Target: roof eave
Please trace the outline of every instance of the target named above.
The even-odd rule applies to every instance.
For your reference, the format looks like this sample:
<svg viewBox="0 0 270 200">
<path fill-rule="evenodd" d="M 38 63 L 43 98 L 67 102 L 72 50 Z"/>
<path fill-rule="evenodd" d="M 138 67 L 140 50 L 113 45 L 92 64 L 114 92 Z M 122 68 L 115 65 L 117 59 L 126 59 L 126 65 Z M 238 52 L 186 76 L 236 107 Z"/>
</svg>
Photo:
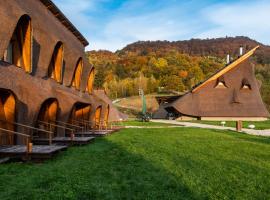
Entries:
<svg viewBox="0 0 270 200">
<path fill-rule="evenodd" d="M 85 47 L 89 45 L 89 42 L 87 40 L 78 30 L 68 19 L 54 3 L 50 0 L 40 0 L 44 5 L 59 21 L 75 36 L 84 46 Z"/>
<path fill-rule="evenodd" d="M 247 59 L 254 54 L 254 52 L 260 47 L 259 45 L 257 46 L 242 56 L 240 57 L 236 60 L 219 71 L 215 74 L 199 85 L 197 86 L 193 89 L 190 91 L 193 93 L 197 91 L 205 85 L 210 82 L 214 80 L 215 80 L 221 76 L 234 68 Z"/>
</svg>

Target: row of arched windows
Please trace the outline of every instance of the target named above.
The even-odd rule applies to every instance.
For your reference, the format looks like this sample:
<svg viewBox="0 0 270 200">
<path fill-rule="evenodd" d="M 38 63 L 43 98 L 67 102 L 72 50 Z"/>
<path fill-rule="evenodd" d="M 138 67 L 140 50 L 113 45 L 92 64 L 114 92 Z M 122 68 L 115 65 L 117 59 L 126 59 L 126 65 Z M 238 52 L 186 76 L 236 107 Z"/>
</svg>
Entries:
<svg viewBox="0 0 270 200">
<path fill-rule="evenodd" d="M 103 124 L 107 125 L 109 117 L 109 112 L 110 108 L 108 104 L 106 108 L 101 107 L 102 105 L 98 106 L 94 111 L 91 104 L 87 104 L 78 102 L 74 104 L 74 105 L 70 112 L 68 123 L 75 124 L 79 122 L 89 121 L 93 122 L 92 128 L 99 128 L 101 125 L 101 115 L 103 108 L 104 110 Z M 16 122 L 17 117 L 20 109 L 17 107 L 18 103 L 15 95 L 12 91 L 0 88 L 0 129 L 6 129 L 12 131 L 16 131 L 16 126 L 12 123 Z M 40 121 L 52 124 L 56 123 L 58 119 L 60 109 L 58 100 L 54 98 L 51 98 L 44 101 L 41 105 L 35 118 L 34 123 L 38 126 Z M 0 140 L 0 145 L 11 145 L 15 144 L 15 137 L 13 134 L 9 134 L 1 133 Z M 42 128 L 47 129 L 55 133 L 54 137 L 57 135 L 57 131 L 54 126 L 51 126 Z M 48 137 L 48 135 L 40 132 L 38 137 Z M 9 121 L 11 123 L 5 123 Z"/>
<path fill-rule="evenodd" d="M 24 69 L 28 73 L 32 73 L 32 40 L 33 42 L 32 29 L 31 18 L 27 15 L 23 15 L 19 20 L 11 39 L 2 59 L 3 60 Z M 55 47 L 51 59 L 48 69 L 48 77 L 53 79 L 59 83 L 62 83 L 63 79 L 64 65 L 65 64 L 64 59 L 64 45 L 62 42 L 58 42 Z M 79 58 L 77 62 L 75 70 L 72 79 L 71 86 L 80 91 L 81 85 L 81 81 L 83 69 L 83 59 Z M 92 94 L 93 89 L 94 73 L 94 69 L 92 69 L 89 75 L 86 91 L 90 94 Z"/>
</svg>

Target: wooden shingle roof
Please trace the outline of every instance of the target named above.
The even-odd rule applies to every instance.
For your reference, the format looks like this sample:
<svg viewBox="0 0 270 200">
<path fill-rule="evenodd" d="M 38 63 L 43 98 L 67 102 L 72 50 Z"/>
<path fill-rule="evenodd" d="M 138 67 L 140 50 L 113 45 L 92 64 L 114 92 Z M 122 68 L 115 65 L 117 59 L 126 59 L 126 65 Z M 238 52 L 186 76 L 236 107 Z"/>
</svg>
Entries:
<svg viewBox="0 0 270 200">
<path fill-rule="evenodd" d="M 222 69 L 212 76 L 205 81 L 194 88 L 192 89 L 192 93 L 196 92 L 197 91 L 205 85 L 211 81 L 218 79 L 220 77 L 229 71 L 236 67 L 241 63 L 247 59 L 254 54 L 254 52 L 261 46 L 257 46 L 242 56 L 240 57 L 236 60 Z"/>
</svg>

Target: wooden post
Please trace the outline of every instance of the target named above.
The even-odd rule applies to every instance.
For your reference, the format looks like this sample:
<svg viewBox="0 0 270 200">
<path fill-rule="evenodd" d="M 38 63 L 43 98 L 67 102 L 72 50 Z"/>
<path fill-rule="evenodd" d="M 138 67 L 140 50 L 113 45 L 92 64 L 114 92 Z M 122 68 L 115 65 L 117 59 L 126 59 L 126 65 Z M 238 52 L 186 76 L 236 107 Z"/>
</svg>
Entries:
<svg viewBox="0 0 270 200">
<path fill-rule="evenodd" d="M 31 143 L 29 138 L 27 138 L 26 141 L 27 145 L 26 143 L 27 147 L 27 154 L 32 153 L 33 143 Z"/>
<path fill-rule="evenodd" d="M 236 122 L 236 131 L 241 132 L 242 130 L 242 121 L 240 120 Z"/>
<path fill-rule="evenodd" d="M 75 136 L 73 132 L 73 130 L 72 130 L 70 135 L 71 141 L 73 141 Z"/>
<path fill-rule="evenodd" d="M 49 133 L 49 145 L 52 145 L 52 134 L 54 133 Z"/>
</svg>

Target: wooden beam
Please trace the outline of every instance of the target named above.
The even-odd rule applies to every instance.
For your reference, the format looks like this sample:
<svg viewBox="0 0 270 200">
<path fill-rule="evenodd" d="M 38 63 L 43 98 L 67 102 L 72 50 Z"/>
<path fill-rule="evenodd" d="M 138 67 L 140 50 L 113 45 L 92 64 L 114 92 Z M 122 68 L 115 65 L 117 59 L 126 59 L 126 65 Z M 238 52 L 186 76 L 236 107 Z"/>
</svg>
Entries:
<svg viewBox="0 0 270 200">
<path fill-rule="evenodd" d="M 196 87 L 196 88 L 193 89 L 192 92 L 193 93 L 197 91 L 208 83 L 214 80 L 217 80 L 218 78 L 226 73 L 236 67 L 241 63 L 247 59 L 254 54 L 254 52 L 261 46 L 257 46 L 251 50 L 236 60 L 232 63 L 230 64 L 222 70 L 215 74 L 204 82 Z"/>
</svg>

